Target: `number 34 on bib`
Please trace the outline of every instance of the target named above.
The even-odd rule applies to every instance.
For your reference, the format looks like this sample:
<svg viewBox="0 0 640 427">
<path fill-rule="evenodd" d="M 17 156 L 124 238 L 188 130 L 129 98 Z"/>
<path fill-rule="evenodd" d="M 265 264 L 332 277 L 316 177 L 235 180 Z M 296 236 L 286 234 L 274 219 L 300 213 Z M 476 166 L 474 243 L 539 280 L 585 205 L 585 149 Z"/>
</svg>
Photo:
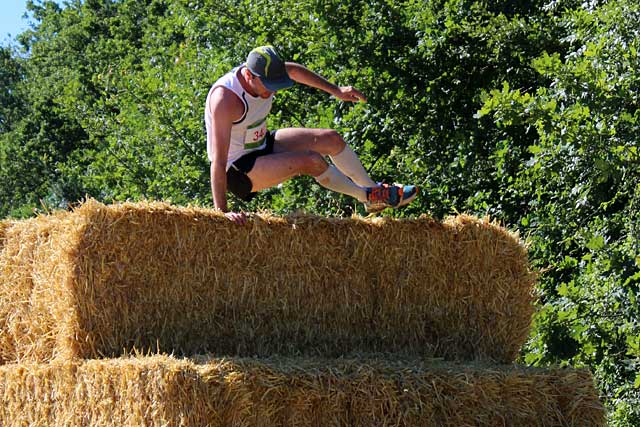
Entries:
<svg viewBox="0 0 640 427">
<path fill-rule="evenodd" d="M 255 124 L 248 127 L 245 136 L 244 143 L 245 149 L 251 149 L 260 147 L 263 143 L 267 132 L 266 121 L 264 118 L 263 120 Z"/>
</svg>

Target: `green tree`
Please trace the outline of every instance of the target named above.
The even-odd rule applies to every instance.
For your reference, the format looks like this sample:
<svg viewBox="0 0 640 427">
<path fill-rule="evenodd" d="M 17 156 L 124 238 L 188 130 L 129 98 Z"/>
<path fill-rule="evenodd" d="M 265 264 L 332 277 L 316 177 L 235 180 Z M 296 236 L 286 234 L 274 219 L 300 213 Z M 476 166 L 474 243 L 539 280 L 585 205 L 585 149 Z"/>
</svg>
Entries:
<svg viewBox="0 0 640 427">
<path fill-rule="evenodd" d="M 514 90 L 506 84 L 488 96 L 480 115 L 490 114 L 512 143 L 514 136 L 533 133 L 537 138 L 528 148 L 529 157 L 519 170 L 510 191 L 525 198 L 529 208 L 521 215 L 520 222 L 531 236 L 534 262 L 543 269 L 541 309 L 525 359 L 532 364 L 567 363 L 590 366 L 595 373 L 600 390 L 612 409 L 612 425 L 630 426 L 640 424 L 640 392 L 639 359 L 640 314 L 637 299 L 640 284 L 639 229 L 640 160 L 638 156 L 638 90 L 640 82 L 638 30 L 634 23 L 640 16 L 640 9 L 636 2 L 622 0 L 601 4 L 590 4 L 559 14 L 558 19 L 564 30 L 565 52 L 544 52 L 532 61 L 533 67 L 547 83 L 533 91 Z"/>
</svg>

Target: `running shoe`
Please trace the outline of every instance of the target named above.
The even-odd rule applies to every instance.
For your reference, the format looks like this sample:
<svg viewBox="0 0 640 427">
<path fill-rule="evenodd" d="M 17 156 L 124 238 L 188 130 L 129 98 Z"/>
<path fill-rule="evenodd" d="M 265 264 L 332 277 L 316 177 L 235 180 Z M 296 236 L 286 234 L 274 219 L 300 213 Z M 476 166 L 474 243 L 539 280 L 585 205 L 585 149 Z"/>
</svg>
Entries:
<svg viewBox="0 0 640 427">
<path fill-rule="evenodd" d="M 365 208 L 368 213 L 374 213 L 379 212 L 387 208 L 397 208 L 408 204 L 415 199 L 418 193 L 417 187 L 410 185 L 402 185 L 396 184 L 392 185 L 386 184 L 381 184 L 380 186 L 367 188 L 367 202 L 365 202 Z"/>
</svg>

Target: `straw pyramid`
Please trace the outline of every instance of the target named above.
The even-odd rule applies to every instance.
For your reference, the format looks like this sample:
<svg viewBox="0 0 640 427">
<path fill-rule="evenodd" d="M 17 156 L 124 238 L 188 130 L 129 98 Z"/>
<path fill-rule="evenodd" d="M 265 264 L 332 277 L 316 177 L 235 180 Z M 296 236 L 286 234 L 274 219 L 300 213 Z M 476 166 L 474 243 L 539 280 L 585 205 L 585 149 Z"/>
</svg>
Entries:
<svg viewBox="0 0 640 427">
<path fill-rule="evenodd" d="M 512 364 L 527 335 L 533 311 L 534 274 L 528 266 L 526 249 L 516 235 L 487 220 L 462 215 L 440 222 L 427 218 L 412 220 L 254 216 L 246 227 L 238 227 L 211 210 L 145 202 L 106 206 L 91 199 L 72 212 L 60 212 L 28 220 L 0 222 L 0 370 L 0 425 L 321 426 L 442 426 L 481 425 L 604 426 L 604 413 L 588 371 L 569 369 L 535 370 Z"/>
</svg>

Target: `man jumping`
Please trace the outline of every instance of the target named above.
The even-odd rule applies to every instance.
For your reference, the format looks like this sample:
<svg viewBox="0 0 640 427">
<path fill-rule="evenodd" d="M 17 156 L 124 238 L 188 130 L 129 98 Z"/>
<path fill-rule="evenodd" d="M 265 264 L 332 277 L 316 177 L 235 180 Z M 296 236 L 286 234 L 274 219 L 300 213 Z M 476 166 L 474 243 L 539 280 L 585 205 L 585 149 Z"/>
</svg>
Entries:
<svg viewBox="0 0 640 427">
<path fill-rule="evenodd" d="M 245 63 L 235 68 L 214 83 L 207 96 L 204 116 L 207 132 L 207 151 L 210 162 L 211 190 L 215 207 L 223 212 L 227 218 L 239 224 L 246 223 L 245 213 L 228 211 L 226 192 L 229 191 L 244 201 L 250 201 L 258 191 L 277 185 L 295 176 L 302 175 L 313 176 L 320 185 L 330 190 L 351 196 L 364 203 L 367 212 L 377 212 L 389 207 L 396 208 L 410 203 L 417 195 L 416 186 L 378 184 L 369 177 L 356 154 L 336 131 L 329 129 L 287 128 L 271 131 L 267 127 L 267 117 L 271 109 L 274 93 L 298 83 L 322 90 L 343 101 L 366 102 L 365 96 L 352 86 L 338 87 L 302 65 L 292 62 L 284 62 L 273 46 L 262 46 L 251 51 Z M 332 165 L 328 163 L 324 156 L 331 158 Z"/>
</svg>

